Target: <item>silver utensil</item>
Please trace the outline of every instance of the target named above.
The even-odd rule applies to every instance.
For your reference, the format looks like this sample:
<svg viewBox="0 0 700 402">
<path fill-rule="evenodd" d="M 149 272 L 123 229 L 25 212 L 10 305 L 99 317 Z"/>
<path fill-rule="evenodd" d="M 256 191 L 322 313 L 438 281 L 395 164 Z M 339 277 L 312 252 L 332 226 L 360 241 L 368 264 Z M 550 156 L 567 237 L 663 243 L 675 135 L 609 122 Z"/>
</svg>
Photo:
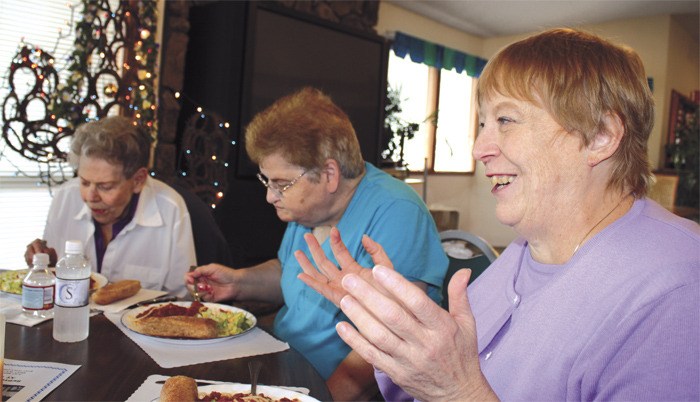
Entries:
<svg viewBox="0 0 700 402">
<path fill-rule="evenodd" d="M 126 309 L 131 309 L 136 307 L 140 307 L 148 305 L 163 302 L 177 301 L 177 296 L 169 295 L 165 294 L 167 295 L 162 295 L 154 298 L 141 301 L 129 305 Z"/>
<path fill-rule="evenodd" d="M 152 304 L 166 302 L 174 301 L 178 300 L 176 296 L 168 295 L 164 295 L 162 296 L 147 300 L 136 303 L 129 307 L 139 307 Z"/>
<path fill-rule="evenodd" d="M 252 361 L 249 361 L 248 365 L 251 378 L 251 395 L 256 395 L 257 387 L 258 377 L 261 367 L 261 362 L 256 360 Z"/>
<path fill-rule="evenodd" d="M 202 300 L 201 296 L 198 291 L 197 289 L 198 285 L 198 279 L 195 279 L 194 282 L 193 286 L 193 290 L 191 293 L 195 301 L 201 302 Z M 190 266 L 189 271 L 190 272 L 194 271 L 197 267 L 193 265 L 194 266 Z"/>
</svg>

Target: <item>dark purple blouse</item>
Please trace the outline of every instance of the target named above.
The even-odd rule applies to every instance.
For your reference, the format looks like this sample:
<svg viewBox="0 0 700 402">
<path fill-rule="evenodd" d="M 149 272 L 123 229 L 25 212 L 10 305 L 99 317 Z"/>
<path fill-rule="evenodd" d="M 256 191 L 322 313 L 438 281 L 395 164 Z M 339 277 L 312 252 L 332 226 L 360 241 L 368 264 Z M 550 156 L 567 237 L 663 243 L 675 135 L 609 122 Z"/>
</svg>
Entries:
<svg viewBox="0 0 700 402">
<path fill-rule="evenodd" d="M 120 218 L 117 222 L 112 225 L 112 239 L 115 239 L 117 236 L 134 217 L 140 194 L 134 194 L 129 204 L 127 213 Z M 104 238 L 101 231 L 101 225 L 93 219 L 93 222 L 95 226 L 95 236 L 94 234 L 97 262 L 97 273 L 101 272 L 102 261 L 107 247 L 105 244 Z"/>
</svg>

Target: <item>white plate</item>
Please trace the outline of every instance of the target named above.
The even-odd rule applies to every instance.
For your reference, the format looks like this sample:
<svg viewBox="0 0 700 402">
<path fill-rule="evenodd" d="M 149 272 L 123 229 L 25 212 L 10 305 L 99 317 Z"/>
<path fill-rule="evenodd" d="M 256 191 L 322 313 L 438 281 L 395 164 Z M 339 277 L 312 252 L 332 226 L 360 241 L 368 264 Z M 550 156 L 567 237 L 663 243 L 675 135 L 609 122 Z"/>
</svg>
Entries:
<svg viewBox="0 0 700 402">
<path fill-rule="evenodd" d="M 279 399 L 284 397 L 292 399 L 295 398 L 302 402 L 319 402 L 318 400 L 310 396 L 287 389 L 270 386 L 258 385 L 256 393 L 263 394 L 266 396 Z M 251 384 L 238 384 L 228 383 L 226 384 L 219 384 L 203 386 L 198 387 L 198 392 L 200 397 L 215 391 L 226 394 L 245 393 L 249 393 L 251 389 Z"/>
<path fill-rule="evenodd" d="M 143 336 L 147 336 L 153 339 L 164 343 L 168 343 L 178 345 L 200 345 L 213 343 L 240 336 L 255 328 L 257 321 L 254 315 L 247 311 L 233 306 L 215 303 L 203 302 L 202 304 L 211 309 L 218 309 L 233 312 L 243 312 L 246 316 L 247 320 L 251 322 L 251 326 L 239 334 L 223 337 L 204 339 L 194 339 L 172 338 L 154 336 L 141 333 L 134 328 L 133 323 L 137 316 L 150 308 L 157 307 L 171 303 L 180 306 L 189 307 L 192 302 L 169 302 L 165 303 L 157 303 L 140 307 L 124 312 L 121 318 L 122 324 L 130 330 Z"/>
<path fill-rule="evenodd" d="M 108 283 L 108 279 L 103 275 L 95 272 L 91 272 L 91 277 L 94 281 L 94 286 L 90 290 L 91 292 L 103 287 Z M 22 269 L 18 270 L 7 271 L 0 273 L 0 275 L 6 275 L 17 276 L 13 279 L 21 282 L 28 271 L 28 269 Z M 0 289 L 0 292 L 11 295 L 21 295 L 21 288 L 19 293 L 9 292 L 4 291 Z M 50 268 L 50 271 L 55 274 L 55 268 Z"/>
</svg>

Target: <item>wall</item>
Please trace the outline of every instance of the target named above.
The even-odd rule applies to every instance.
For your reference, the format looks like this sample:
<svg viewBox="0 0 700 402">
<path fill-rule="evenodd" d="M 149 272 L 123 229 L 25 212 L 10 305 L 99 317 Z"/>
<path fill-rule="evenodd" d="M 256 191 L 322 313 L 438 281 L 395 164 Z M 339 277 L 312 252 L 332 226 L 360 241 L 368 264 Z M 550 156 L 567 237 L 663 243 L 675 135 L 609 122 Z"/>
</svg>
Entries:
<svg viewBox="0 0 700 402">
<path fill-rule="evenodd" d="M 674 22 L 672 16 L 657 16 L 580 27 L 619 43 L 624 43 L 635 49 L 643 60 L 648 76 L 654 77 L 654 97 L 657 107 L 655 115 L 656 123 L 649 140 L 649 157 L 653 168 L 658 168 L 667 131 L 668 106 L 671 88 L 686 94 L 698 87 L 698 40 Z M 490 194 L 491 185 L 484 175 L 483 164 L 477 164 L 475 175 L 453 176 L 429 175 L 427 189 L 427 203 L 432 208 L 446 208 L 459 210 L 460 215 L 459 228 L 478 234 L 495 246 L 505 246 L 517 236 L 512 229 L 501 224 L 495 219 L 495 206 L 493 198 Z M 443 26 L 437 22 L 384 2 L 380 6 L 377 32 L 382 35 L 387 31 L 400 31 L 469 53 L 488 58 L 502 47 L 528 35 L 513 36 L 483 39 Z"/>
<path fill-rule="evenodd" d="M 690 32 L 680 24 L 676 23 L 677 17 L 672 17 L 670 26 L 669 45 L 669 56 L 667 62 L 667 86 L 666 97 L 662 111 L 664 117 L 663 124 L 663 140 L 667 138 L 669 122 L 671 94 L 671 90 L 675 90 L 688 97 L 691 97 L 691 91 L 696 90 L 700 90 L 700 39 L 694 34 Z M 663 161 L 663 146 L 660 149 L 660 161 Z M 694 71 L 694 74 L 688 74 L 688 71 Z"/>
<path fill-rule="evenodd" d="M 434 175 L 429 176 L 427 187 L 427 204 L 434 209 L 446 208 L 459 210 L 459 228 L 477 233 L 495 246 L 505 246 L 516 237 L 512 229 L 501 224 L 495 217 L 495 203 L 490 193 L 491 185 L 485 176 L 482 164 L 477 164 L 475 175 L 444 176 Z M 376 30 L 378 34 L 383 35 L 391 31 L 399 31 L 468 53 L 483 57 L 490 56 L 483 51 L 484 43 L 483 39 L 446 26 L 386 2 L 382 2 L 379 11 L 379 18 Z M 416 190 L 421 193 L 421 185 L 416 185 Z"/>
</svg>

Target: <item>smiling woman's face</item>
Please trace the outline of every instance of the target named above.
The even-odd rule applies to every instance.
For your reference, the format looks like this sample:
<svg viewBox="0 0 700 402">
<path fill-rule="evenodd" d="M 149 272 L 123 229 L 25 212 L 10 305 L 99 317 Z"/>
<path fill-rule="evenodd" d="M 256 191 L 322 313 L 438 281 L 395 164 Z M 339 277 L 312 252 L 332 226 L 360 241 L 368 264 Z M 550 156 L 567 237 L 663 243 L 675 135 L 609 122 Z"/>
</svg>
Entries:
<svg viewBox="0 0 700 402">
<path fill-rule="evenodd" d="M 142 190 L 145 179 L 145 169 L 140 170 L 130 178 L 123 177 L 123 166 L 112 164 L 103 159 L 81 156 L 78 174 L 80 181 L 80 189 L 81 197 L 90 209 L 93 219 L 103 225 L 113 224 L 123 216 L 131 200 L 133 194 L 138 193 Z"/>
<path fill-rule="evenodd" d="M 487 177 L 491 179 L 493 187 L 491 191 L 497 201 L 496 215 L 500 222 L 513 227 L 521 234 L 539 230 L 550 224 L 565 224 L 567 213 L 580 205 L 587 186 L 586 175 L 587 169 L 585 153 L 578 136 L 565 131 L 546 110 L 532 103 L 496 94 L 482 101 L 479 115 L 481 128 L 474 147 L 474 157 L 484 163 Z"/>
</svg>

